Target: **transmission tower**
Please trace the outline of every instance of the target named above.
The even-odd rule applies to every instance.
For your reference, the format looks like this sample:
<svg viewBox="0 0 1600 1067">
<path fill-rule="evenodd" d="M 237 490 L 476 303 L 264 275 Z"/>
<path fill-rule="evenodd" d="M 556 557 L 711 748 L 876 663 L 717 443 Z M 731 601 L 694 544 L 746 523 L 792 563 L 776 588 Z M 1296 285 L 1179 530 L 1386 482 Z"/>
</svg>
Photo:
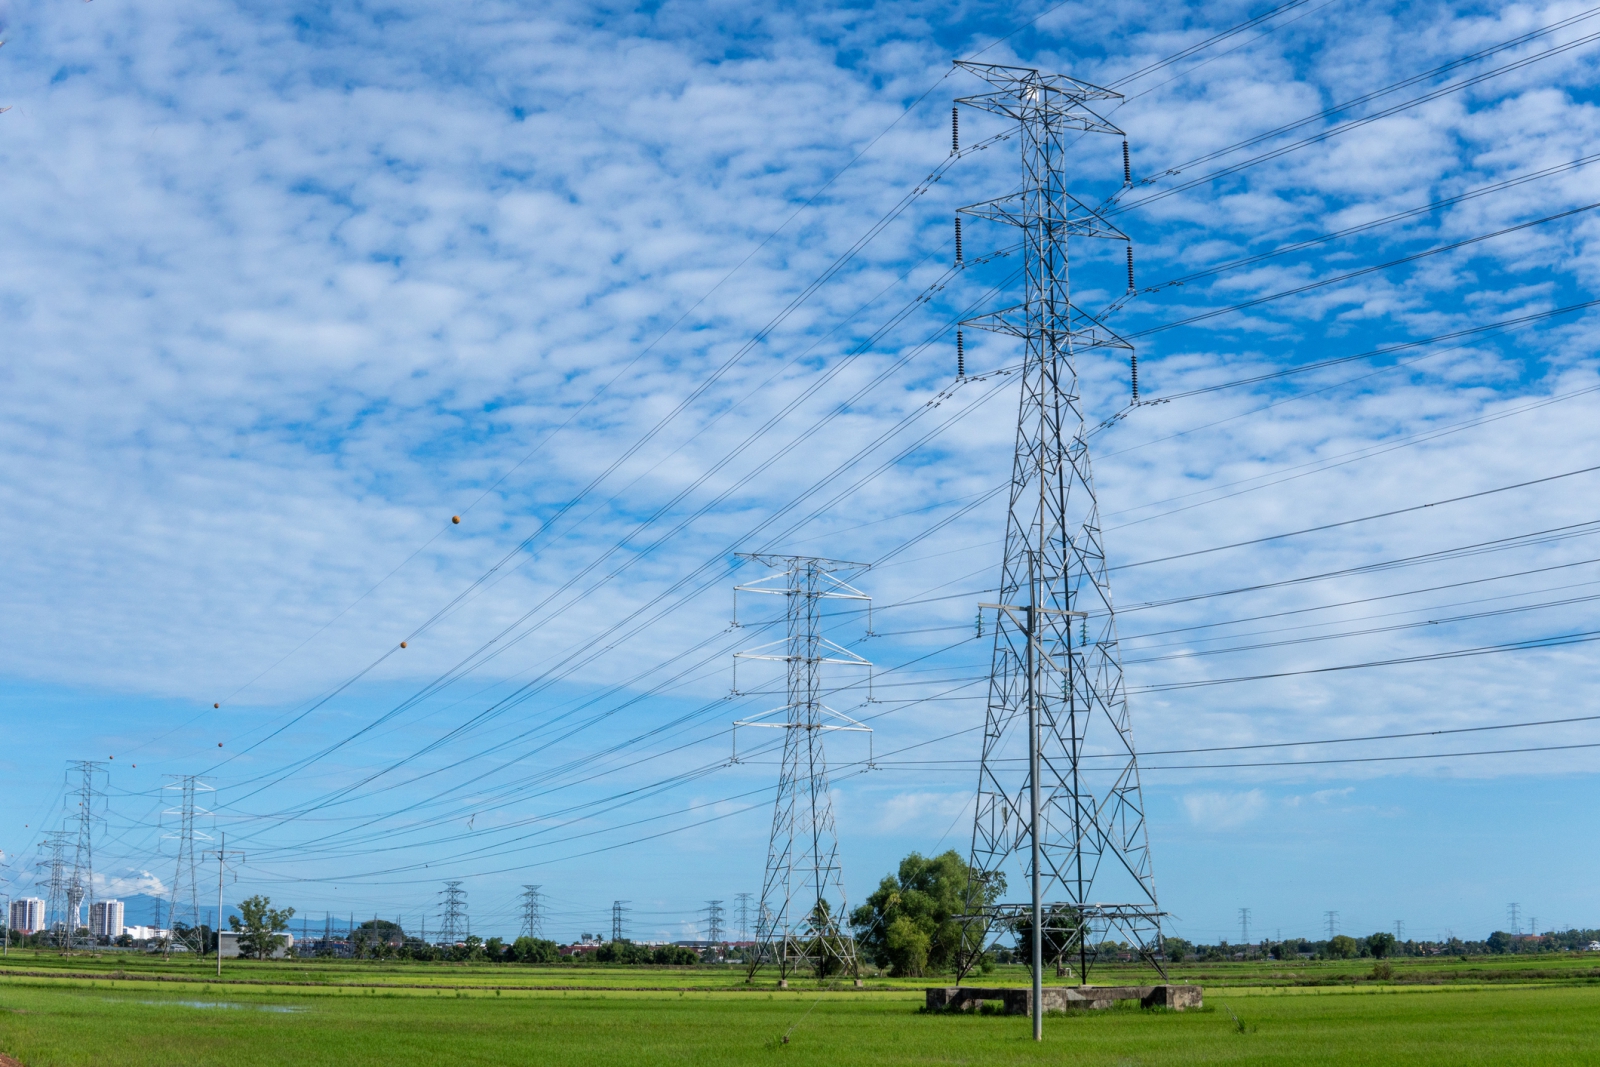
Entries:
<svg viewBox="0 0 1600 1067">
<path fill-rule="evenodd" d="M 1019 414 L 998 603 L 979 607 L 995 613 L 991 676 L 975 812 L 968 931 L 959 966 L 963 973 L 977 963 L 991 933 L 1028 930 L 1033 945 L 1036 1037 L 1045 925 L 1059 969 L 1076 956 L 1079 982 L 1086 982 L 1098 942 L 1123 939 L 1160 972 L 1161 928 L 1141 790 L 1076 364 L 1080 354 L 1123 352 L 1132 360 L 1132 346 L 1069 300 L 1069 237 L 1130 239 L 1068 190 L 1067 159 L 1085 157 L 1076 140 L 1088 132 L 1124 136 L 1092 108 L 1120 95 L 1071 78 L 1022 68 L 962 62 L 957 65 L 987 82 L 991 90 L 956 102 L 1017 122 L 1023 180 L 1019 192 L 960 210 L 966 216 L 1013 225 L 1021 231 L 1026 289 L 1021 304 L 961 324 L 1019 338 L 1024 346 Z M 1002 903 L 1014 863 L 1028 877 L 1029 904 Z M 1123 189 L 1132 187 L 1125 167 Z"/>
<path fill-rule="evenodd" d="M 1330 910 L 1325 912 L 1325 917 L 1328 933 L 1328 939 L 1331 941 L 1337 934 L 1339 912 L 1335 910 Z"/>
<path fill-rule="evenodd" d="M 1242 945 L 1248 945 L 1250 940 L 1249 936 L 1250 908 L 1240 908 L 1238 911 L 1241 933 L 1240 941 Z"/>
<path fill-rule="evenodd" d="M 461 880 L 445 881 L 445 889 L 439 894 L 444 898 L 441 907 L 441 917 L 440 944 L 451 945 L 464 941 L 470 933 L 470 925 L 467 914 L 466 893 L 461 887 Z"/>
<path fill-rule="evenodd" d="M 779 571 L 735 588 L 739 592 L 783 596 L 786 600 L 786 637 L 736 654 L 738 658 L 786 663 L 787 695 L 785 706 L 733 725 L 783 729 L 784 745 L 761 900 L 756 949 L 750 957 L 750 975 L 764 963 L 776 963 L 781 981 L 801 966 L 809 967 L 819 979 L 845 971 L 858 972 L 854 941 L 840 928 L 846 907 L 823 740 L 827 731 L 871 732 L 863 724 L 821 703 L 821 670 L 823 663 L 870 668 L 870 663 L 821 635 L 821 602 L 834 598 L 870 603 L 870 598 L 835 575 L 839 572 L 864 570 L 866 565 L 812 557 L 740 553 L 740 557 Z M 782 721 L 765 721 L 781 713 Z"/>
<path fill-rule="evenodd" d="M 205 951 L 197 863 L 196 841 L 210 842 L 211 838 L 196 828 L 196 818 L 210 813 L 197 805 L 197 793 L 215 791 L 200 775 L 166 775 L 172 780 L 162 788 L 180 793 L 179 806 L 164 811 L 163 815 L 178 817 L 177 831 L 164 834 L 162 838 L 178 841 L 178 854 L 169 910 L 170 935 L 165 946 L 170 953 L 172 940 L 179 940 L 193 953 L 199 955 Z"/>
<path fill-rule="evenodd" d="M 74 932 L 76 916 L 69 912 L 71 876 L 67 855 L 73 835 L 68 831 L 47 831 L 44 835 L 44 848 L 49 855 L 36 865 L 45 875 L 46 898 L 45 915 L 46 928 L 57 947 L 63 949 L 70 947 Z"/>
<path fill-rule="evenodd" d="M 723 900 L 708 900 L 706 904 L 707 922 L 707 940 L 714 945 L 722 943 L 724 937 L 723 924 Z"/>
<path fill-rule="evenodd" d="M 1520 914 L 1520 903 L 1514 903 L 1507 904 L 1508 921 L 1511 927 L 1511 933 L 1514 935 L 1520 935 L 1521 931 Z"/>
<path fill-rule="evenodd" d="M 626 908 L 627 900 L 614 900 L 612 907 L 612 941 L 616 942 L 624 940 L 626 921 L 625 915 L 632 909 Z"/>
<path fill-rule="evenodd" d="M 524 891 L 522 895 L 522 935 L 532 938 L 542 937 L 542 912 L 540 895 L 541 885 L 524 885 Z"/>
<path fill-rule="evenodd" d="M 86 915 L 92 915 L 94 906 L 93 851 L 92 847 L 95 800 L 95 775 L 104 764 L 101 760 L 70 761 L 67 775 L 68 797 L 76 801 L 76 809 L 69 821 L 76 824 L 73 861 L 68 889 L 69 941 L 76 943 L 77 917 L 83 908 Z M 87 933 L 87 944 L 93 946 L 95 940 L 92 930 Z"/>
<path fill-rule="evenodd" d="M 747 891 L 736 894 L 739 937 L 740 942 L 750 940 L 749 930 L 750 906 L 753 895 Z"/>
</svg>

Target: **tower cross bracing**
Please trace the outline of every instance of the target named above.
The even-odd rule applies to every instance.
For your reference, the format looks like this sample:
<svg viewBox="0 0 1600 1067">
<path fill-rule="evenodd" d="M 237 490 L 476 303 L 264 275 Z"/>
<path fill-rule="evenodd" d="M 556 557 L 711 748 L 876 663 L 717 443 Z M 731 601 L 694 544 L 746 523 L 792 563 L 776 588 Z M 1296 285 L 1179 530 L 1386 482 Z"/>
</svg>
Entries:
<svg viewBox="0 0 1600 1067">
<path fill-rule="evenodd" d="M 821 608 L 825 600 L 856 600 L 870 605 L 870 598 L 837 575 L 866 569 L 866 565 L 814 557 L 743 553 L 740 557 L 777 570 L 765 577 L 736 587 L 737 592 L 785 597 L 785 637 L 736 654 L 736 658 L 781 662 L 786 666 L 786 705 L 733 725 L 783 730 L 783 751 L 750 971 L 774 963 L 782 978 L 803 967 L 820 978 L 858 969 L 854 941 L 843 929 L 847 909 L 824 745 L 825 734 L 838 731 L 871 732 L 865 725 L 823 703 L 822 667 L 826 664 L 869 668 L 871 663 L 822 635 Z"/>
<path fill-rule="evenodd" d="M 1025 68 L 963 62 L 957 65 L 988 83 L 989 90 L 957 102 L 1017 123 L 1022 184 L 1014 194 L 961 209 L 961 214 L 1015 227 L 1023 236 L 1024 290 L 1022 303 L 960 324 L 1018 338 L 1025 352 L 998 604 L 987 604 L 996 620 L 971 855 L 975 875 L 968 921 L 976 928 L 961 962 L 963 971 L 975 964 L 989 937 L 1027 929 L 1036 946 L 1048 941 L 1059 971 L 1072 966 L 1083 983 L 1102 940 L 1122 941 L 1159 968 L 1160 917 L 1089 448 L 1077 360 L 1090 354 L 1132 359 L 1132 346 L 1071 301 L 1069 244 L 1072 237 L 1129 241 L 1099 210 L 1069 191 L 1069 161 L 1087 154 L 1073 147 L 1084 134 L 1123 135 L 1095 109 L 1120 95 L 1081 81 Z M 1024 874 L 1033 898 L 1027 905 L 1006 903 L 1017 895 L 1007 874 Z"/>
</svg>

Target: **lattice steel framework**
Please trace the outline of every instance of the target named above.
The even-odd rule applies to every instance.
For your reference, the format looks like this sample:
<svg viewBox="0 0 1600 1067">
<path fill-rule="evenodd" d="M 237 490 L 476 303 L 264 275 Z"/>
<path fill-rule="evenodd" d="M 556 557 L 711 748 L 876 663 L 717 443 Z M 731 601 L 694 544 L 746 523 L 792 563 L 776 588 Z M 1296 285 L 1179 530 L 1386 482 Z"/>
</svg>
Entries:
<svg viewBox="0 0 1600 1067">
<path fill-rule="evenodd" d="M 724 909 L 722 900 L 707 900 L 705 910 L 707 914 L 706 927 L 707 931 L 706 940 L 714 945 L 719 944 L 724 940 L 723 920 Z"/>
<path fill-rule="evenodd" d="M 541 885 L 524 885 L 524 891 L 521 897 L 522 903 L 522 918 L 521 935 L 533 938 L 542 938 L 542 918 Z"/>
<path fill-rule="evenodd" d="M 1068 152 L 1086 133 L 1123 134 L 1093 108 L 1120 95 L 1071 78 L 1023 68 L 959 62 L 992 89 L 956 102 L 1017 122 L 1023 173 L 1019 192 L 960 210 L 962 214 L 1014 226 L 1023 236 L 1025 287 L 1023 303 L 961 324 L 1019 338 L 1025 351 L 999 603 L 990 605 L 995 621 L 991 679 L 972 843 L 975 948 L 1006 929 L 1044 929 L 1057 965 L 1072 957 L 1084 982 L 1101 940 L 1122 940 L 1159 967 L 1160 918 L 1096 496 L 1076 361 L 1085 352 L 1132 355 L 1132 346 L 1070 301 L 1069 238 L 1085 237 L 1127 242 L 1128 236 L 1068 190 Z M 1055 902 L 1025 910 L 999 902 L 1007 869 L 1019 866 L 1035 886 L 1035 899 Z M 962 971 L 977 959 L 969 951 Z"/>
<path fill-rule="evenodd" d="M 70 947 L 75 922 L 68 909 L 71 876 L 67 853 L 71 846 L 72 834 L 66 830 L 45 832 L 43 846 L 48 856 L 36 865 L 45 875 L 46 900 L 44 918 L 50 940 L 58 947 L 64 949 Z"/>
<path fill-rule="evenodd" d="M 174 816 L 178 819 L 177 831 L 164 834 L 162 838 L 178 841 L 178 852 L 169 910 L 170 937 L 163 943 L 169 953 L 174 941 L 182 943 L 191 953 L 202 954 L 206 948 L 202 925 L 196 842 L 210 842 L 212 838 L 198 829 L 196 823 L 199 818 L 211 813 L 197 804 L 197 795 L 203 792 L 213 792 L 214 788 L 197 775 L 166 775 L 172 780 L 162 788 L 177 791 L 181 797 L 178 807 L 164 810 L 164 816 Z"/>
<path fill-rule="evenodd" d="M 94 906 L 93 843 L 94 810 L 96 793 L 95 776 L 105 764 L 101 761 L 70 761 L 67 776 L 69 800 L 76 802 L 76 810 L 70 813 L 69 824 L 73 824 L 73 862 L 67 890 L 68 911 L 73 918 L 69 923 L 69 940 L 74 944 L 95 945 L 94 933 L 87 929 L 83 938 L 78 938 L 76 917 L 81 913 L 86 917 L 92 915 Z"/>
<path fill-rule="evenodd" d="M 441 909 L 441 917 L 440 944 L 451 945 L 464 941 L 470 933 L 470 925 L 467 912 L 466 891 L 461 888 L 462 884 L 460 880 L 445 881 L 445 888 L 440 894 L 443 898 Z"/>
<path fill-rule="evenodd" d="M 804 966 L 820 978 L 858 969 L 854 940 L 843 930 L 847 908 L 838 853 L 838 839 L 829 786 L 823 735 L 835 731 L 871 732 L 865 725 L 822 703 L 822 666 L 828 664 L 870 668 L 870 662 L 822 636 L 821 604 L 832 598 L 870 603 L 870 598 L 837 575 L 865 570 L 866 565 L 813 557 L 742 553 L 740 557 L 779 570 L 775 573 L 735 588 L 739 592 L 786 597 L 786 637 L 736 654 L 735 658 L 783 662 L 786 666 L 786 705 L 733 725 L 742 726 L 783 729 L 784 745 L 761 898 L 755 949 L 748 964 L 751 976 L 763 964 L 776 964 L 781 980 Z"/>
</svg>

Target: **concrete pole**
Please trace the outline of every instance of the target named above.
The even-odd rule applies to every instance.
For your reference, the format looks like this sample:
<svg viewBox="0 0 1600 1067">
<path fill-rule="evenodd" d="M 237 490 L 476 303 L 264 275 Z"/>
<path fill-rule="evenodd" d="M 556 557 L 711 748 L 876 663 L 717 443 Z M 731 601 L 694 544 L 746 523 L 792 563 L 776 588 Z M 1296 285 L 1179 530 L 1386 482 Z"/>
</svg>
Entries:
<svg viewBox="0 0 1600 1067">
<path fill-rule="evenodd" d="M 218 856 L 219 860 L 217 921 L 217 928 L 215 932 L 217 943 L 217 975 L 219 979 L 222 973 L 220 927 L 222 921 L 225 859 L 226 852 L 225 845 L 225 831 L 220 836 Z"/>
<path fill-rule="evenodd" d="M 1042 928 L 1040 823 L 1040 766 L 1035 645 L 1039 614 L 1037 607 L 1038 589 L 1036 583 L 1032 591 L 1034 603 L 1027 608 L 1028 629 L 1026 666 L 1030 783 L 1031 913 L 1032 1003 L 1033 1036 L 1035 1041 L 1042 1041 L 1042 973 L 1043 951 Z"/>
</svg>

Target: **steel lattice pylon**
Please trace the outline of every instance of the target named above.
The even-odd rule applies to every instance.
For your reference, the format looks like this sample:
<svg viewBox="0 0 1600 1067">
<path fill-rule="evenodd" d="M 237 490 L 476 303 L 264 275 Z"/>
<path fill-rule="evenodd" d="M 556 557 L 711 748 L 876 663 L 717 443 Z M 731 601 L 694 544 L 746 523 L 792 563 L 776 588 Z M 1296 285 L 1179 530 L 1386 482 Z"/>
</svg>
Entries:
<svg viewBox="0 0 1600 1067">
<path fill-rule="evenodd" d="M 76 812 L 70 821 L 76 823 L 72 871 L 68 887 L 68 910 L 72 918 L 69 942 L 79 943 L 76 918 L 81 912 L 87 919 L 92 916 L 95 902 L 92 849 L 95 794 L 94 776 L 104 764 L 100 761 L 71 761 L 67 783 L 72 784 L 75 770 L 77 779 L 76 785 L 68 792 L 68 796 L 76 799 Z M 83 943 L 91 947 L 97 942 L 92 930 L 88 930 Z"/>
<path fill-rule="evenodd" d="M 66 854 L 72 836 L 68 830 L 45 832 L 43 848 L 49 852 L 49 858 L 41 861 L 36 866 L 46 874 L 45 885 L 47 891 L 44 919 L 50 938 L 58 948 L 69 949 L 74 932 L 76 916 L 69 911 L 71 881 Z"/>
<path fill-rule="evenodd" d="M 439 893 L 443 898 L 442 907 L 440 939 L 439 944 L 449 946 L 463 941 L 470 933 L 470 925 L 467 914 L 466 891 L 461 888 L 462 884 L 461 880 L 450 880 L 445 882 L 446 888 Z"/>
<path fill-rule="evenodd" d="M 162 788 L 180 791 L 180 807 L 165 810 L 163 815 L 178 816 L 179 826 L 177 832 L 162 835 L 178 842 L 178 854 L 169 910 L 170 936 L 163 942 L 169 953 L 175 938 L 197 956 L 207 949 L 202 929 L 202 916 L 197 868 L 196 841 L 211 841 L 210 836 L 196 829 L 196 818 L 210 813 L 197 805 L 197 793 L 215 790 L 197 775 L 166 775 L 173 780 Z"/>
<path fill-rule="evenodd" d="M 870 667 L 866 660 L 822 636 L 820 615 L 822 600 L 843 599 L 870 602 L 870 598 L 835 575 L 866 569 L 866 565 L 812 557 L 741 553 L 741 557 L 781 571 L 735 588 L 739 591 L 786 597 L 786 637 L 736 654 L 737 658 L 785 662 L 787 697 L 785 706 L 733 725 L 783 729 L 784 745 L 759 911 L 755 948 L 750 957 L 750 976 L 763 964 L 776 964 L 781 980 L 804 966 L 821 979 L 840 972 L 859 973 L 854 941 L 842 928 L 847 916 L 823 739 L 828 731 L 871 732 L 862 724 L 822 703 L 822 664 Z M 782 721 L 766 721 L 766 717 L 782 713 Z"/>
<path fill-rule="evenodd" d="M 522 897 L 522 918 L 521 935 L 531 938 L 542 938 L 542 924 L 541 885 L 524 885 Z"/>
<path fill-rule="evenodd" d="M 959 63 L 993 88 L 956 102 L 1016 121 L 1021 144 L 1022 188 L 1010 196 L 961 209 L 962 214 L 1012 225 L 1022 232 L 1026 289 L 1022 304 L 961 324 L 1018 337 L 1026 347 L 999 603 L 984 606 L 995 618 L 992 670 L 972 843 L 974 948 L 1007 929 L 1044 929 L 1059 970 L 1072 960 L 1084 982 L 1100 939 L 1122 940 L 1159 967 L 1160 919 L 1091 465 L 1075 358 L 1090 350 L 1132 352 L 1132 346 L 1070 302 L 1068 239 L 1074 236 L 1126 241 L 1128 237 L 1067 189 L 1066 167 L 1069 145 L 1087 133 L 1123 134 L 1091 108 L 1119 95 L 1076 80 L 1023 68 Z M 1017 866 L 1034 882 L 1039 908 L 999 904 L 1008 868 Z M 962 972 L 977 960 L 969 951 Z"/>
</svg>

